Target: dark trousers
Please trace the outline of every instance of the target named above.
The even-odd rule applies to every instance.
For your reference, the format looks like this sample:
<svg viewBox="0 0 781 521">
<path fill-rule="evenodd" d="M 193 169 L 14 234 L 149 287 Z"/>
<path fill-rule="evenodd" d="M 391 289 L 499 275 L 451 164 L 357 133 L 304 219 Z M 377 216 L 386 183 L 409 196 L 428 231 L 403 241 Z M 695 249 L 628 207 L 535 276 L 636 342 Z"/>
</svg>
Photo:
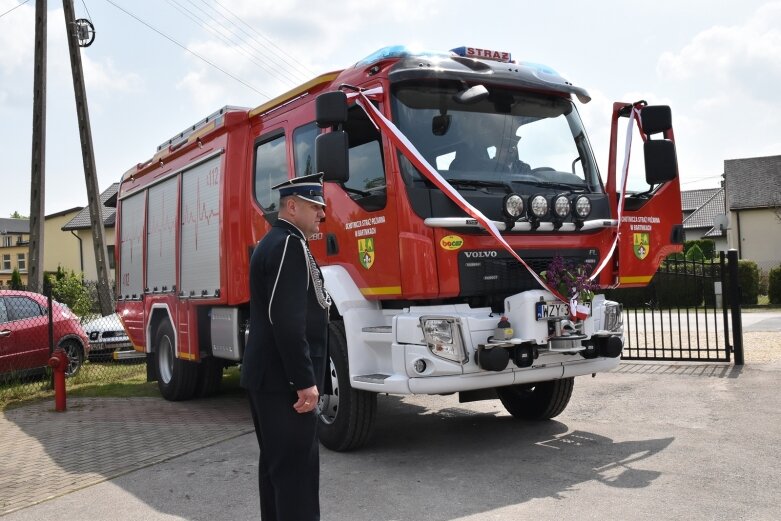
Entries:
<svg viewBox="0 0 781 521">
<path fill-rule="evenodd" d="M 268 521 L 319 521 L 319 445 L 317 437 L 317 418 L 314 412 L 299 414 L 291 407 L 296 399 L 294 392 L 275 393 L 247 390 L 260 451 L 259 464 L 259 488 L 261 519 Z"/>
</svg>

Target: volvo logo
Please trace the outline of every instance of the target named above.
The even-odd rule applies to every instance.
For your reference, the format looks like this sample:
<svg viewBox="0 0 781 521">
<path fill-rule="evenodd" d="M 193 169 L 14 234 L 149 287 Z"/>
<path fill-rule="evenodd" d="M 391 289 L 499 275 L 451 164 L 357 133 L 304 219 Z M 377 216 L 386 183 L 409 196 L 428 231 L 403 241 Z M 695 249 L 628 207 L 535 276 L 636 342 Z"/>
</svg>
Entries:
<svg viewBox="0 0 781 521">
<path fill-rule="evenodd" d="M 494 258 L 498 255 L 497 251 L 465 251 L 464 254 L 466 258 Z"/>
</svg>

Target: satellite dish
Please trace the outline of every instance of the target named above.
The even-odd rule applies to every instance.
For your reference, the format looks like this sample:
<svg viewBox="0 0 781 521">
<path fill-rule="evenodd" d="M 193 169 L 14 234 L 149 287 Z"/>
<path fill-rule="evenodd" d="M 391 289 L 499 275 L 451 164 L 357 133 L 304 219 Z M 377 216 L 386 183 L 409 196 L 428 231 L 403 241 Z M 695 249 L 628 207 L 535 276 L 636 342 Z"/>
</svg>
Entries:
<svg viewBox="0 0 781 521">
<path fill-rule="evenodd" d="M 729 229 L 729 216 L 724 214 L 717 214 L 714 219 L 714 226 L 723 231 Z"/>
</svg>

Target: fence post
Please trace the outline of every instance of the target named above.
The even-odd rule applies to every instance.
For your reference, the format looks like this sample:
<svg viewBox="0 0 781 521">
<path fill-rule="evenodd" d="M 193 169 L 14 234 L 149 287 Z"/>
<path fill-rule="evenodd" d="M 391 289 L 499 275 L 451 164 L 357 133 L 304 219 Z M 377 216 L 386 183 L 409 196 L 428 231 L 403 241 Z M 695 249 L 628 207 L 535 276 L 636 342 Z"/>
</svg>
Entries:
<svg viewBox="0 0 781 521">
<path fill-rule="evenodd" d="M 738 254 L 737 250 L 733 248 L 728 251 L 729 289 L 729 299 L 731 311 L 733 331 L 733 346 L 735 357 L 735 365 L 744 365 L 744 359 L 741 308 L 741 288 L 739 287 L 738 272 Z"/>
<path fill-rule="evenodd" d="M 53 355 L 54 348 L 53 319 L 52 287 L 48 284 L 45 291 L 47 299 L 48 336 L 49 352 L 49 358 Z M 52 370 L 51 381 L 51 387 L 53 390 L 55 383 L 55 376 Z"/>
<path fill-rule="evenodd" d="M 729 295 L 724 293 L 724 289 L 729 288 L 727 281 L 728 276 L 726 262 L 726 256 L 724 251 L 720 251 L 719 254 L 721 294 L 721 305 L 723 317 L 724 335 L 725 348 L 727 361 L 731 361 L 732 344 L 730 341 L 730 330 L 728 309 Z"/>
</svg>

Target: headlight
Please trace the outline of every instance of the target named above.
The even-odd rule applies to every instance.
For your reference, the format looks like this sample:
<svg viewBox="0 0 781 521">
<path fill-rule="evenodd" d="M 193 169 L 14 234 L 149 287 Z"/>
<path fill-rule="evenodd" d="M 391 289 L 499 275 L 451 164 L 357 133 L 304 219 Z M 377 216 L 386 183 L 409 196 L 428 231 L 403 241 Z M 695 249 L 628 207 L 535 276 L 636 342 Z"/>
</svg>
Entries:
<svg viewBox="0 0 781 521">
<path fill-rule="evenodd" d="M 604 329 L 613 332 L 619 332 L 623 331 L 623 324 L 622 305 L 615 302 L 607 302 L 604 307 Z"/>
<path fill-rule="evenodd" d="M 569 214 L 571 210 L 571 204 L 569 198 L 565 195 L 560 195 L 555 198 L 554 203 L 554 211 L 557 216 L 562 219 L 566 218 Z"/>
<path fill-rule="evenodd" d="M 531 199 L 530 206 L 531 212 L 534 217 L 539 219 L 544 217 L 548 212 L 548 201 L 544 196 L 540 195 L 536 195 Z"/>
<path fill-rule="evenodd" d="M 503 210 L 505 215 L 511 219 L 516 220 L 523 215 L 524 209 L 524 203 L 522 198 L 518 194 L 512 193 L 505 196 L 503 203 Z"/>
<path fill-rule="evenodd" d="M 589 215 L 591 211 L 591 203 L 587 196 L 581 195 L 576 199 L 575 204 L 575 211 L 576 217 L 582 219 L 586 219 Z"/>
<path fill-rule="evenodd" d="M 428 345 L 429 349 L 433 355 L 460 363 L 465 362 L 466 358 L 461 337 L 461 331 L 459 322 L 455 318 L 449 317 L 421 317 L 420 321 L 424 335 L 424 339 Z"/>
</svg>

